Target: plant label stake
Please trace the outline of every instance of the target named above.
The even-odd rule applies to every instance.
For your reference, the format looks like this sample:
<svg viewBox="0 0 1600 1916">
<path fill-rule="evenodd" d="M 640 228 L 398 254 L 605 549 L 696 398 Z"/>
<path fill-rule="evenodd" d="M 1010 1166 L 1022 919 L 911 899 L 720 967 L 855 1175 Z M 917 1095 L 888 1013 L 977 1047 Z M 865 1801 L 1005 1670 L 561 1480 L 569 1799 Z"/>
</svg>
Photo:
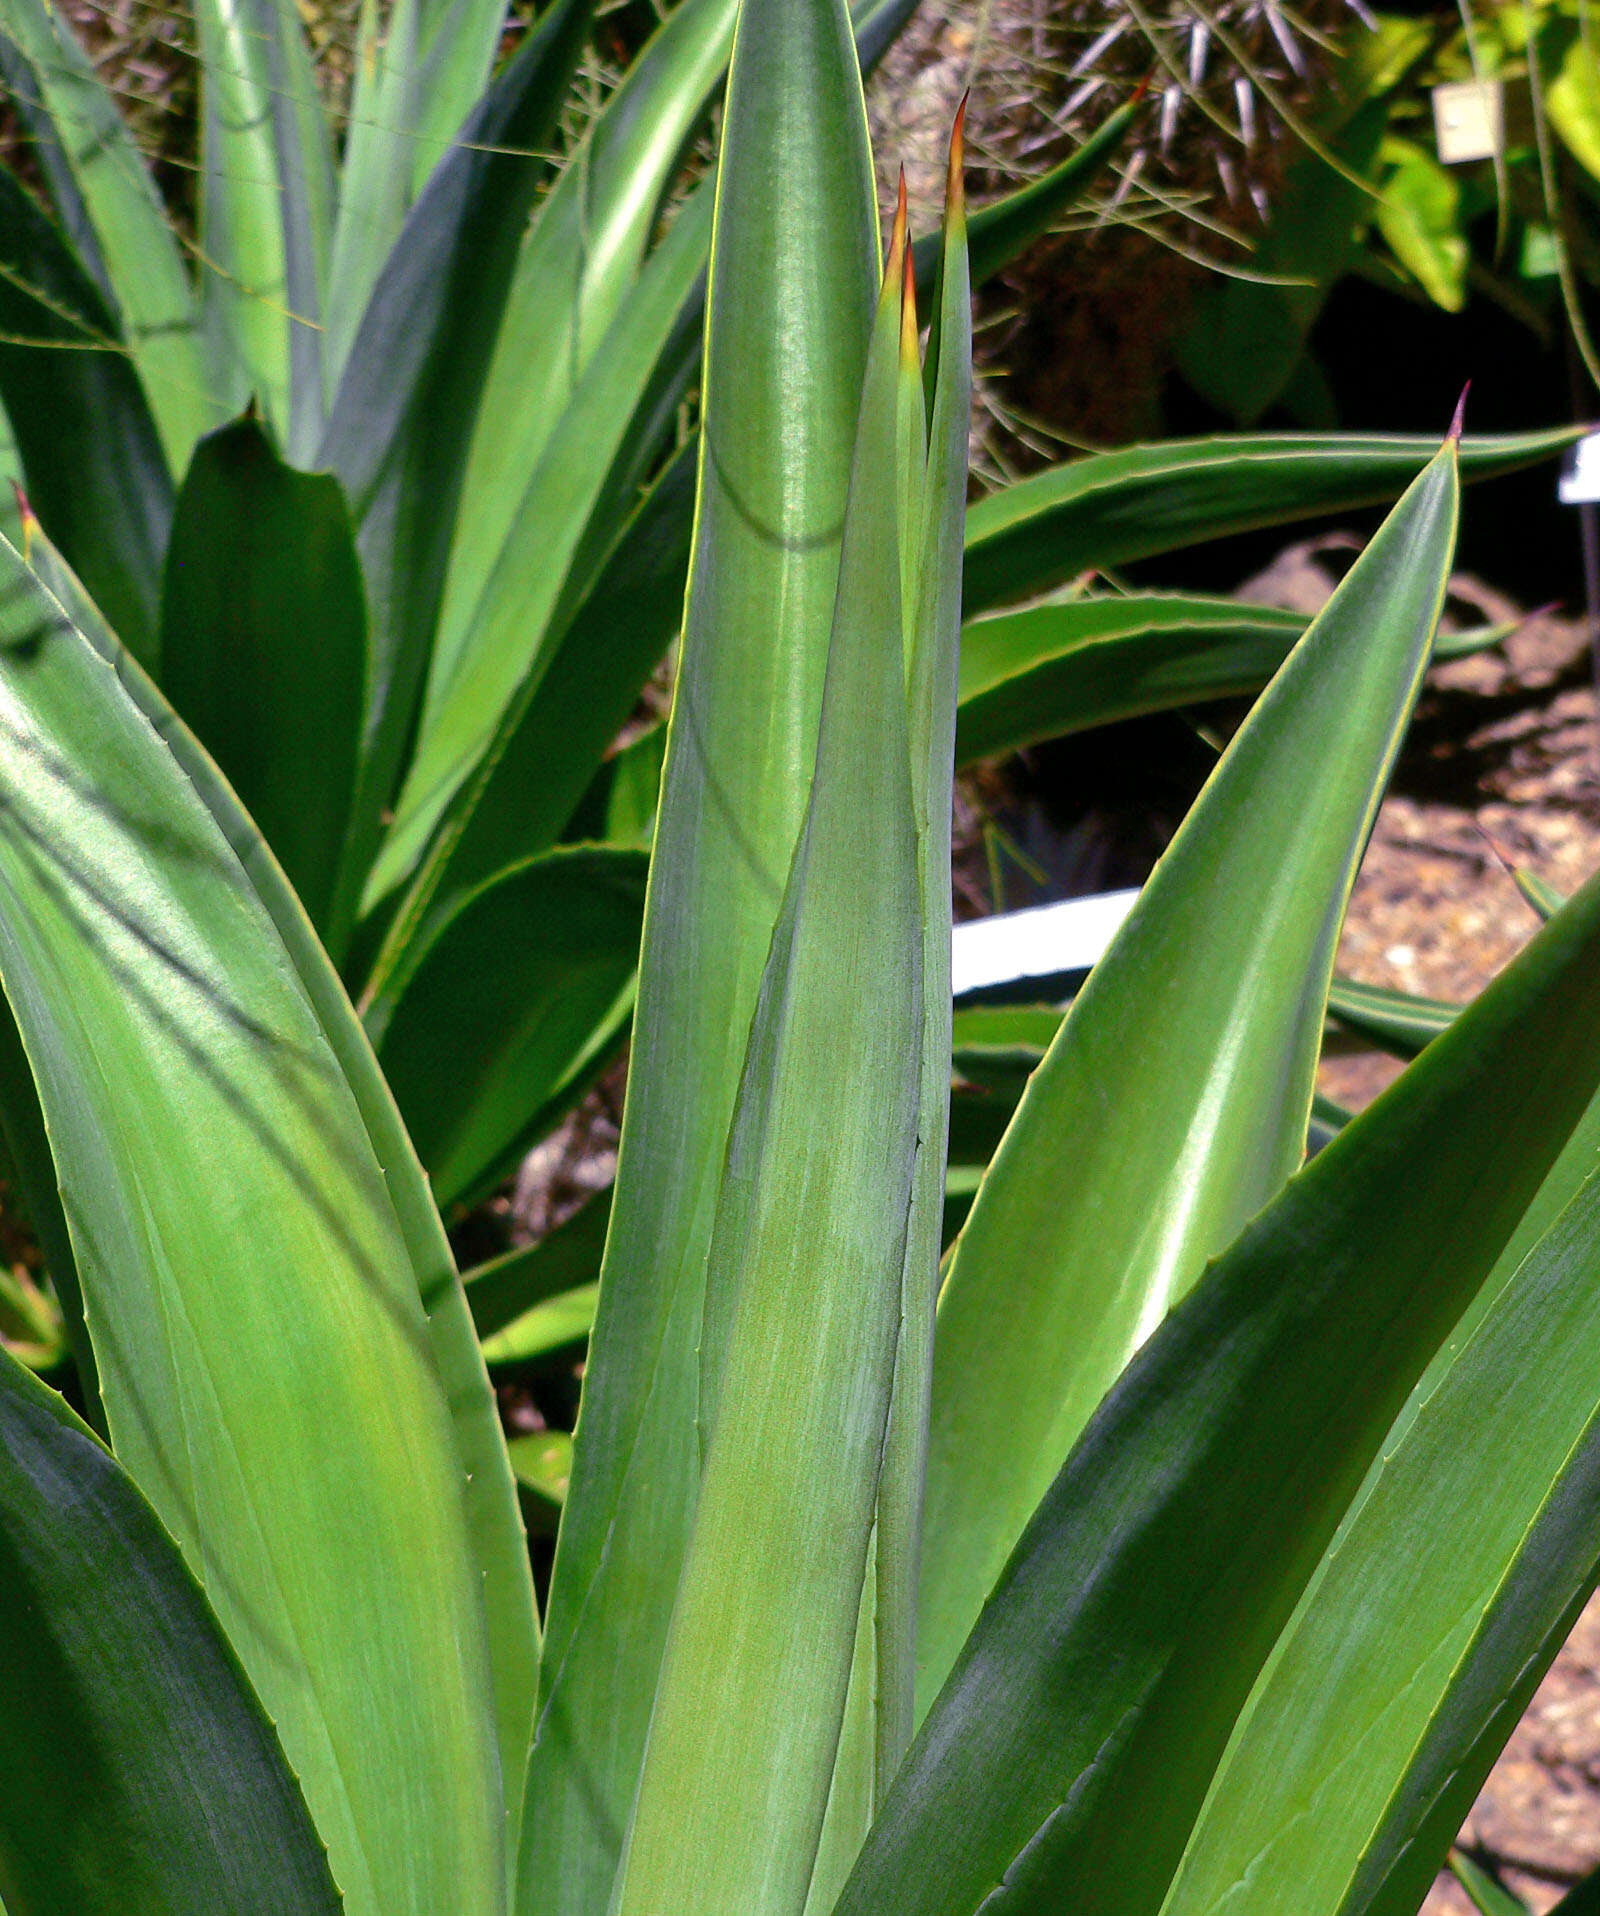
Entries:
<svg viewBox="0 0 1600 1916">
<path fill-rule="evenodd" d="M 1445 164 L 1461 164 L 1492 157 L 1504 149 L 1504 89 L 1500 81 L 1474 81 L 1436 86 L 1432 91 L 1438 159 Z"/>
</svg>

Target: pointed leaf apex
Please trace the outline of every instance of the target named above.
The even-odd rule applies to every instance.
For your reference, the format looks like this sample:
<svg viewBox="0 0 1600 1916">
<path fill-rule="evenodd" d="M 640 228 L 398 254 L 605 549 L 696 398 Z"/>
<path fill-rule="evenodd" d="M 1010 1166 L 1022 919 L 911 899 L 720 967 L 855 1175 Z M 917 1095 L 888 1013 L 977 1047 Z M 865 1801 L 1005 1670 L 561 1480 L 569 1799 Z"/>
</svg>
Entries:
<svg viewBox="0 0 1600 1916">
<path fill-rule="evenodd" d="M 1128 102 L 1130 106 L 1136 105 L 1141 102 L 1150 89 L 1156 75 L 1157 69 L 1152 68 L 1139 80 Z"/>
<path fill-rule="evenodd" d="M 891 231 L 889 251 L 884 272 L 884 288 L 886 297 L 891 287 L 898 287 L 901 278 L 903 257 L 907 247 L 908 215 L 907 192 L 903 166 L 900 172 L 897 203 Z"/>
<path fill-rule="evenodd" d="M 964 213 L 964 126 L 971 91 L 963 94 L 954 119 L 950 145 L 947 184 L 946 213 L 948 219 Z"/>
<path fill-rule="evenodd" d="M 902 364 L 914 372 L 920 371 L 919 341 L 914 258 L 913 250 L 909 246 L 905 248 L 902 286 L 901 339 Z"/>
<path fill-rule="evenodd" d="M 13 477 L 11 481 L 20 517 L 22 537 L 22 556 L 25 563 L 31 564 L 31 549 L 35 532 L 39 530 L 39 523 L 20 481 Z"/>
<path fill-rule="evenodd" d="M 1447 443 L 1459 444 L 1463 429 L 1465 408 L 1471 386 L 1470 379 L 1463 388 L 1447 436 Z"/>
</svg>

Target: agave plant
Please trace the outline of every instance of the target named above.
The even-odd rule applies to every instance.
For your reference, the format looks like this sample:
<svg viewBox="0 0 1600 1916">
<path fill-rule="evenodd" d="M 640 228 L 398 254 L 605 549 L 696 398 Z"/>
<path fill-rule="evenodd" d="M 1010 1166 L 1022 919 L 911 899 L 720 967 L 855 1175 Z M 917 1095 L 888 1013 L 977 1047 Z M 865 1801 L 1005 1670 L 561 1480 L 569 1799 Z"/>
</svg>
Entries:
<svg viewBox="0 0 1600 1916">
<path fill-rule="evenodd" d="M 717 1916 L 974 1912 L 1415 1911 L 1477 1782 L 1596 1574 L 1600 889 L 1579 893 L 1378 1102 L 1302 1169 L 1313 1074 L 1342 908 L 1432 645 L 1454 544 L 1460 451 L 1452 433 L 1274 677 L 1028 1085 L 936 1292 L 950 1048 L 948 854 L 969 368 L 967 249 L 957 145 L 923 364 L 904 225 L 881 270 L 857 58 L 838 0 L 744 0 L 721 140 L 691 579 L 651 863 L 626 1119 L 572 1479 L 542 1618 L 484 1362 L 427 1183 L 346 990 L 260 830 L 30 514 L 0 597 L 0 978 L 16 1022 L 4 1069 L 10 1153 L 60 1198 L 46 1232 L 78 1282 L 110 1449 L 31 1372 L 0 1356 L 0 1893 L 11 1916 L 229 1910 Z M 1037 525 L 967 537 L 969 572 L 1000 572 Z"/>
<path fill-rule="evenodd" d="M 601 1071 L 628 1029 L 663 727 L 610 751 L 677 634 L 692 534 L 703 289 L 715 181 L 685 179 L 681 157 L 722 84 L 735 0 L 688 0 L 669 14 L 560 170 L 542 156 L 591 24 L 592 0 L 554 3 L 497 71 L 503 0 L 400 0 L 386 26 L 368 12 L 342 147 L 317 97 L 300 21 L 291 0 L 198 0 L 194 19 L 203 86 L 197 234 L 175 232 L 112 98 L 47 0 L 0 0 L 0 74 L 34 145 L 33 186 L 0 175 L 0 395 L 34 514 L 106 620 L 208 749 L 267 839 L 360 1010 L 440 1201 L 451 1213 L 491 1188 Z M 1136 710 L 1259 687 L 1285 655 L 1303 622 L 1189 596 L 1084 592 L 1084 575 L 1250 526 L 1395 496 L 1429 455 L 1417 440 L 1261 437 L 1126 449 L 1045 472 L 975 507 L 969 518 L 959 748 L 965 758 Z M 1142 108 L 1126 105 L 1053 174 L 973 216 L 971 266 L 980 281 L 1041 232 L 1105 168 Z M 1552 450 L 1562 434 L 1469 444 L 1465 467 L 1487 473 Z M 883 51 L 913 0 L 869 0 L 854 20 L 863 61 Z"/>
</svg>

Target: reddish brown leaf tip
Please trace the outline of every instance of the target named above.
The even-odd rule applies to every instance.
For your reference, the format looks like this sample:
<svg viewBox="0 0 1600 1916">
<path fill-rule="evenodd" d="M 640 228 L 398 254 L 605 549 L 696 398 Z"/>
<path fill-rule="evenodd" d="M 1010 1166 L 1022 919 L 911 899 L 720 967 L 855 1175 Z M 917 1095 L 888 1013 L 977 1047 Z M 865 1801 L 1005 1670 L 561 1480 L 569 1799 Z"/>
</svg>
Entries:
<svg viewBox="0 0 1600 1916">
<path fill-rule="evenodd" d="M 21 482 L 13 476 L 11 483 L 20 516 L 25 526 L 38 523 Z"/>
<path fill-rule="evenodd" d="M 964 130 L 970 91 L 963 94 L 954 119 L 950 143 L 946 199 L 947 217 L 964 207 Z"/>
<path fill-rule="evenodd" d="M 1136 105 L 1142 101 L 1149 91 L 1156 76 L 1157 69 L 1152 68 L 1139 80 L 1129 101 L 1129 105 Z"/>
<path fill-rule="evenodd" d="M 901 345 L 903 360 L 914 369 L 920 365 L 918 348 L 919 328 L 917 313 L 914 249 L 907 245 L 904 255 L 902 287 L 902 312 Z"/>
<path fill-rule="evenodd" d="M 908 214 L 907 194 L 904 170 L 901 166 L 896 209 L 892 225 L 888 258 L 885 265 L 884 290 L 886 297 L 891 286 L 898 283 L 901 277 L 903 256 L 907 248 Z"/>
<path fill-rule="evenodd" d="M 1447 436 L 1447 443 L 1459 444 L 1463 432 L 1465 409 L 1471 386 L 1470 379 L 1463 388 L 1455 410 Z"/>
</svg>

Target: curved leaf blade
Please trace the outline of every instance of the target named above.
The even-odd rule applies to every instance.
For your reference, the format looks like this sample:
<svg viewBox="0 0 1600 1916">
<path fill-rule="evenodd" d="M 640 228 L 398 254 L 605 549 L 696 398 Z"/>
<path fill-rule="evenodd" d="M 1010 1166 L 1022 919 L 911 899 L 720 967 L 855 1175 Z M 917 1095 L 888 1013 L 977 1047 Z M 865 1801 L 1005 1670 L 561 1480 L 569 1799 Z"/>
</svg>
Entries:
<svg viewBox="0 0 1600 1916">
<path fill-rule="evenodd" d="M 1254 692 L 1272 676 L 1306 628 L 1304 617 L 1275 608 L 1197 596 L 1138 593 L 1111 598 L 1072 599 L 969 620 L 963 630 L 957 752 L 961 763 L 1022 748 L 1029 744 L 1175 705 Z"/>
<path fill-rule="evenodd" d="M 393 261 L 407 217 L 453 144 L 486 140 L 475 123 L 507 17 L 506 0 L 401 0 L 381 23 L 376 5 L 363 10 L 357 49 L 355 90 L 331 252 L 324 367 L 331 391 L 343 377 L 375 286 Z M 498 144 L 538 147 L 543 136 L 518 139 L 509 135 Z"/>
<path fill-rule="evenodd" d="M 668 16 L 636 58 L 541 205 L 521 249 L 469 456 L 427 704 L 434 711 L 461 663 L 476 607 L 512 535 L 517 510 L 559 421 L 638 278 L 659 205 L 685 143 L 723 79 L 737 0 L 688 0 Z M 709 219 L 673 308 L 689 296 L 709 248 Z M 614 365 L 617 350 L 607 343 L 604 357 Z"/>
<path fill-rule="evenodd" d="M 7 552 L 0 676 L 5 802 L 0 840 L 0 966 L 36 1078 L 60 1177 L 110 1429 L 119 1454 L 173 1532 L 276 1724 L 352 1911 L 496 1913 L 503 1897 L 502 1803 L 480 1576 L 469 1545 L 467 1494 L 408 1245 L 358 1102 L 245 868 L 173 754 L 123 689 L 112 666 L 11 553 Z"/>
<path fill-rule="evenodd" d="M 596 359 L 609 394 L 593 417 L 608 431 L 642 405 L 650 358 L 681 352 L 680 340 L 690 341 L 689 361 L 672 384 L 681 391 L 697 367 L 703 330 L 704 266 L 709 250 L 712 179 L 703 179 L 673 221 L 673 266 L 645 251 L 673 173 L 724 79 L 736 8 L 732 0 L 690 0 L 674 10 L 638 55 L 541 206 L 524 243 L 475 434 L 428 697 L 429 714 L 437 710 L 483 619 L 478 607 L 497 569 L 547 523 L 549 486 L 529 488 L 542 465 L 558 470 L 597 428 L 588 423 L 563 452 L 545 457 L 564 410 L 578 400 Z M 916 5 L 916 0 L 865 0 L 852 14 L 863 72 L 879 59 Z M 654 324 L 664 348 L 615 323 L 635 288 L 660 306 L 666 280 L 675 299 Z"/>
<path fill-rule="evenodd" d="M 314 923 L 323 923 L 330 907 L 354 794 L 367 661 L 366 598 L 352 529 L 339 482 L 327 474 L 303 474 L 282 463 L 256 420 L 247 417 L 200 442 L 179 495 L 167 554 L 161 651 L 164 689 L 206 745 L 260 827 Z"/>
<path fill-rule="evenodd" d="M 612 538 L 608 508 L 618 508 L 612 475 L 645 442 L 652 450 L 675 412 L 699 351 L 699 328 L 682 324 L 685 295 L 701 275 L 711 225 L 712 197 L 702 188 L 682 211 L 645 271 L 592 366 L 554 426 L 544 457 L 520 498 L 510 501 L 509 532 L 457 639 L 456 671 L 447 689 L 422 719 L 419 739 L 363 901 L 368 908 L 415 865 L 445 811 L 477 766 L 501 748 L 537 689 L 574 606 L 583 596 L 585 562 Z M 459 814 L 446 828 L 447 845 L 463 827 Z M 456 813 L 472 810 L 475 794 L 467 794 Z M 418 907 L 413 901 L 406 912 L 414 923 Z"/>
<path fill-rule="evenodd" d="M 1336 943 L 1354 876 L 1426 667 L 1454 550 L 1459 491 L 1453 442 L 1404 496 L 1237 734 L 1108 952 L 1094 969 L 1023 1097 L 962 1232 L 940 1301 L 930 1435 L 919 1692 L 924 1709 L 938 1690 L 1025 1524 L 1109 1385 L 1173 1303 L 1301 1163 Z"/>
<path fill-rule="evenodd" d="M 403 966 L 405 950 L 421 937 L 435 914 L 450 910 L 468 891 L 521 857 L 535 855 L 555 843 L 591 784 L 598 766 L 681 625 L 684 585 L 691 543 L 698 460 L 698 446 L 690 442 L 673 457 L 618 535 L 594 583 L 557 643 L 542 675 L 523 683 L 471 779 L 454 801 L 405 901 L 384 946 Z M 379 854 L 367 896 L 375 895 L 403 866 L 404 843 L 392 836 Z M 383 988 L 383 957 L 373 979 Z"/>
<path fill-rule="evenodd" d="M 1400 493 L 1433 456 L 1437 441 L 1419 437 L 1351 434 L 1325 435 L 1232 435 L 1125 448 L 1056 466 L 975 504 L 967 514 L 966 605 L 969 614 L 1058 585 L 1088 568 L 1111 567 L 1245 530 L 1384 501 Z M 1570 444 L 1581 427 L 1513 435 L 1466 437 L 1459 448 L 1463 480 L 1488 477 L 1553 456 Z"/>
<path fill-rule="evenodd" d="M 476 1330 L 487 1341 L 527 1312 L 562 1292 L 584 1289 L 597 1281 L 611 1209 L 611 1191 L 608 1186 L 586 1202 L 575 1214 L 534 1245 L 513 1250 L 466 1273 L 464 1285 Z"/>
<path fill-rule="evenodd" d="M 591 1331 L 598 1298 L 598 1281 L 592 1281 L 539 1302 L 485 1342 L 485 1361 L 492 1366 L 524 1363 L 585 1339 Z"/>
<path fill-rule="evenodd" d="M 109 330 L 124 338 L 158 426 L 165 459 L 173 471 L 182 471 L 196 438 L 226 417 L 227 401 L 211 392 L 203 350 L 199 314 L 180 249 L 147 168 L 110 92 L 102 85 L 63 16 L 44 0 L 8 0 L 3 29 L 27 62 L 36 91 L 27 104 L 34 118 L 48 118 L 56 149 L 76 195 L 75 206 L 59 206 L 63 219 L 73 225 L 75 214 L 88 221 L 105 281 L 100 290 L 112 300 L 119 319 Z"/>
<path fill-rule="evenodd" d="M 384 1180 L 423 1308 L 432 1357 L 443 1385 L 461 1471 L 466 1521 L 486 1618 L 510 1853 L 515 1851 L 520 1819 L 520 1763 L 528 1745 L 537 1675 L 538 1623 L 524 1532 L 495 1400 L 482 1362 L 478 1338 L 446 1236 L 424 1174 L 359 1020 L 299 903 L 259 832 L 210 758 L 113 636 L 69 569 L 35 526 L 30 537 L 35 573 L 89 648 L 116 675 L 125 694 L 166 747 L 232 851 L 282 945 L 282 955 L 304 992 L 347 1085 Z"/>
<path fill-rule="evenodd" d="M 0 392 L 35 509 L 141 662 L 153 668 L 158 646 L 160 581 L 173 504 L 172 480 L 142 385 L 113 315 L 89 274 L 8 169 L 0 171 Z"/>
<path fill-rule="evenodd" d="M 1124 1916 L 1157 1908 L 1248 1692 L 1416 1379 L 1478 1291 L 1600 1082 L 1600 885 L 1591 885 L 1384 1095 L 1314 1158 L 1156 1331 L 1105 1400 L 1039 1509 L 924 1726 L 838 1907 L 838 1916 L 897 1909 L 905 1916 L 966 1916 L 982 1902 L 998 1916 L 1071 1909 L 1083 1916 Z"/>
<path fill-rule="evenodd" d="M 298 12 L 291 0 L 201 0 L 194 10 L 202 61 L 201 163 L 202 298 L 222 388 L 239 408 L 254 397 L 301 459 L 313 454 L 323 421 L 322 315 L 336 191 L 327 129 Z"/>
<path fill-rule="evenodd" d="M 1461 1009 L 1459 1005 L 1361 984 L 1347 979 L 1336 979 L 1329 993 L 1328 1010 L 1340 1024 L 1370 1038 L 1394 1054 L 1407 1059 L 1414 1057 L 1448 1026 Z"/>
<path fill-rule="evenodd" d="M 709 313 L 697 552 L 664 778 L 641 964 L 638 1017 L 616 1198 L 549 1611 L 539 1730 L 528 1775 L 533 1813 L 519 1871 L 519 1908 L 598 1916 L 605 1908 L 636 1779 L 700 1473 L 694 1428 L 705 1259 L 751 1017 L 802 820 L 815 749 L 851 448 L 854 441 L 879 257 L 860 88 L 837 77 L 852 55 L 842 8 L 809 1 L 748 7 L 740 18 L 725 124 Z"/>
<path fill-rule="evenodd" d="M 1442 1354 L 1426 1393 L 1374 1464 L 1360 1505 L 1321 1566 L 1237 1727 L 1163 1911 L 1170 1916 L 1227 1905 L 1240 1913 L 1270 1909 L 1286 1880 L 1309 1907 L 1339 1912 L 1415 1910 L 1497 1752 L 1491 1726 L 1508 1735 L 1596 1579 L 1600 1556 L 1600 1398 L 1596 1391 L 1600 1282 L 1600 1181 L 1593 1177 L 1515 1270 L 1492 1273 L 1484 1289 L 1495 1292 L 1475 1329 Z"/>
<path fill-rule="evenodd" d="M 814 778 L 761 985 L 728 1142 L 706 1268 L 697 1422 L 702 1477 L 612 1906 L 622 1916 L 672 1909 L 693 1916 L 743 1909 L 802 1916 L 832 1787 L 856 1644 L 901 1328 L 918 1137 L 924 1023 L 919 859 L 908 728 L 898 529 L 897 439 L 902 275 L 893 252 L 867 365 L 847 506 Z M 856 74 L 840 8 L 833 47 L 821 7 L 808 30 L 840 64 L 826 78 L 841 94 Z M 749 5 L 741 17 L 741 51 L 758 49 L 776 23 Z M 740 157 L 730 142 L 724 177 Z"/>
<path fill-rule="evenodd" d="M 574 845 L 511 867 L 467 898 L 431 940 L 377 1041 L 378 1056 L 442 1205 L 450 1204 L 509 1164 L 609 1058 L 631 1009 L 648 860 L 644 854 L 613 847 Z"/>
<path fill-rule="evenodd" d="M 532 151 L 548 134 L 589 30 L 594 0 L 556 0 L 492 84 L 418 199 L 372 293 L 336 393 L 318 459 L 342 481 L 355 519 L 368 594 L 373 666 L 363 732 L 360 792 L 330 933 L 330 948 L 340 957 L 416 714 L 436 626 L 470 438 L 525 220 L 541 175 Z"/>
<path fill-rule="evenodd" d="M 60 1399 L 0 1351 L 0 1608 L 7 1646 L 0 1668 L 0 1889 L 13 1916 L 203 1916 L 260 1906 L 263 1897 L 286 1916 L 330 1916 L 343 1908 L 323 1850 L 269 1721 L 181 1554 L 132 1481 Z"/>
</svg>

